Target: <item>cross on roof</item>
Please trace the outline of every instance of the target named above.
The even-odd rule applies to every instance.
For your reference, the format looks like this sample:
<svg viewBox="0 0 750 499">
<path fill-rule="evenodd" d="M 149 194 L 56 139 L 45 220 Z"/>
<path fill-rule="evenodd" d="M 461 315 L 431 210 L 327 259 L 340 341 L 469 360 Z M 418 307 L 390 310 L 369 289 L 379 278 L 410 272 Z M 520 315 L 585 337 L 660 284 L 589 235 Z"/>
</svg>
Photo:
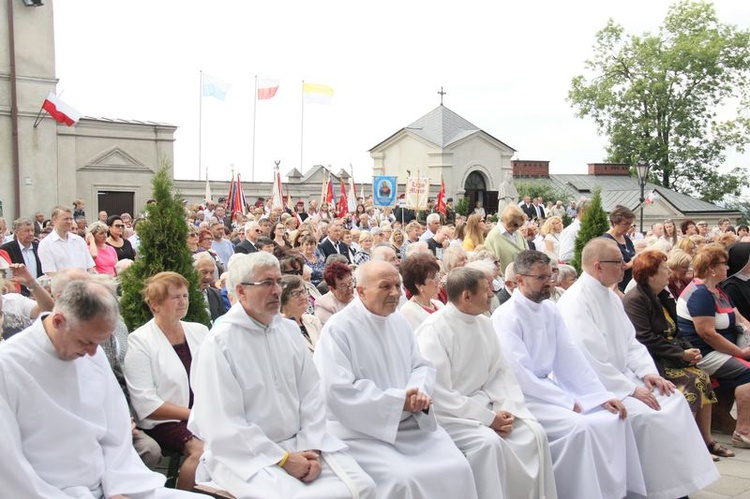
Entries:
<svg viewBox="0 0 750 499">
<path fill-rule="evenodd" d="M 436 92 L 440 95 L 440 104 L 442 107 L 443 103 L 443 96 L 447 94 L 448 93 L 444 91 L 442 85 L 440 88 L 440 91 Z"/>
</svg>

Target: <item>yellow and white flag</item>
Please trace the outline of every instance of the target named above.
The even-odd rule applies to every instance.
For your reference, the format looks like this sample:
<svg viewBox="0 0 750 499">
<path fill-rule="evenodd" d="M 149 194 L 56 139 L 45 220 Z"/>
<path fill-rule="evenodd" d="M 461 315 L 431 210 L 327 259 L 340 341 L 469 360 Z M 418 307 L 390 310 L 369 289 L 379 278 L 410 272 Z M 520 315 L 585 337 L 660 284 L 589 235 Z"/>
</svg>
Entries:
<svg viewBox="0 0 750 499">
<path fill-rule="evenodd" d="M 328 105 L 331 101 L 335 91 L 329 86 L 321 84 L 307 82 L 303 82 L 303 94 L 305 103 L 316 103 Z"/>
</svg>

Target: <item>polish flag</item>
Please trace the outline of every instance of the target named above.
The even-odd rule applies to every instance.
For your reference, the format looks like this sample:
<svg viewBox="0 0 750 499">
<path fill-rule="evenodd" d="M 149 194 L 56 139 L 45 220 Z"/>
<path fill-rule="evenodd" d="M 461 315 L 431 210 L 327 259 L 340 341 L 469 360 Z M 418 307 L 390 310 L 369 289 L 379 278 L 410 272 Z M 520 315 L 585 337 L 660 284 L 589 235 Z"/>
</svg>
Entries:
<svg viewBox="0 0 750 499">
<path fill-rule="evenodd" d="M 54 93 L 50 92 L 41 107 L 51 115 L 57 122 L 66 124 L 67 126 L 71 126 L 77 123 L 80 119 L 82 117 L 80 113 L 70 106 L 59 99 Z"/>
<path fill-rule="evenodd" d="M 276 94 L 278 90 L 279 86 L 278 80 L 270 79 L 259 79 L 257 86 L 257 100 L 265 100 L 272 99 Z"/>
</svg>

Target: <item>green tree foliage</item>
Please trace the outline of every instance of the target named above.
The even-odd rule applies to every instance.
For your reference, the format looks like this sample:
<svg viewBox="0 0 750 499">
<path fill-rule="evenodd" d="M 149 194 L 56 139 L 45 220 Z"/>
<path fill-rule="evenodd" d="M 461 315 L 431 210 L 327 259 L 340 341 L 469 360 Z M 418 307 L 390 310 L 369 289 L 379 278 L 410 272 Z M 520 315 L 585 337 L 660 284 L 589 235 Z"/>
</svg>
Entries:
<svg viewBox="0 0 750 499">
<path fill-rule="evenodd" d="M 608 215 L 602 208 L 601 190 L 596 188 L 584 212 L 581 222 L 581 226 L 575 242 L 575 247 L 574 258 L 571 263 L 577 270 L 580 275 L 581 272 L 581 256 L 583 248 L 590 240 L 603 235 L 610 228 Z"/>
<path fill-rule="evenodd" d="M 464 216 L 468 216 L 470 211 L 469 200 L 468 198 L 462 198 L 458 200 L 455 206 L 455 210 L 457 214 Z"/>
<path fill-rule="evenodd" d="M 168 165 L 164 164 L 153 179 L 153 197 L 157 202 L 146 207 L 147 218 L 139 222 L 138 232 L 140 237 L 139 256 L 133 266 L 121 274 L 123 295 L 121 302 L 122 315 L 129 330 L 132 331 L 150 320 L 152 315 L 142 296 L 146 279 L 162 271 L 174 271 L 185 277 L 189 283 L 189 308 L 185 320 L 209 325 L 210 319 L 204 304 L 204 299 L 199 290 L 199 277 L 192 264 L 192 258 L 186 244 L 188 230 L 181 196 L 172 192 L 173 185 L 169 175 Z"/>
<path fill-rule="evenodd" d="M 579 117 L 593 117 L 600 133 L 608 138 L 608 161 L 633 165 L 646 164 L 651 166 L 651 181 L 709 201 L 721 200 L 727 193 L 737 195 L 747 179 L 746 169 L 736 167 L 727 172 L 718 172 L 725 159 L 725 151 L 735 149 L 742 152 L 750 137 L 748 102 L 750 86 L 750 32 L 719 22 L 712 4 L 693 1 L 681 1 L 671 6 L 664 22 L 657 34 L 625 35 L 623 28 L 611 20 L 596 36 L 593 58 L 585 62 L 587 74 L 573 77 L 569 98 Z"/>
</svg>

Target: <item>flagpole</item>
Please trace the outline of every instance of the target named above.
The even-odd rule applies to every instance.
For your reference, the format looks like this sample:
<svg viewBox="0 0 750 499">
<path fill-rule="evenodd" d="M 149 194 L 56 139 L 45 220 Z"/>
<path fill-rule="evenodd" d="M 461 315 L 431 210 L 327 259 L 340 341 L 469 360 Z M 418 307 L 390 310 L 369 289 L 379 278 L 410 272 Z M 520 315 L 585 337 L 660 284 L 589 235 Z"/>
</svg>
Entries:
<svg viewBox="0 0 750 499">
<path fill-rule="evenodd" d="M 256 147 L 256 122 L 257 102 L 258 88 L 257 84 L 258 82 L 258 78 L 255 74 L 255 88 L 253 104 L 253 124 L 252 147 L 252 151 L 251 174 L 251 181 L 254 181 L 255 153 Z"/>
<path fill-rule="evenodd" d="M 199 89 L 199 126 L 198 149 L 198 153 L 199 173 L 198 178 L 200 179 L 202 171 L 202 102 L 203 82 L 202 84 L 203 74 L 201 69 L 199 72 L 200 76 Z"/>
<path fill-rule="evenodd" d="M 303 168 L 303 161 L 304 139 L 304 80 L 302 81 L 301 104 L 301 121 L 300 144 L 300 171 L 304 171 Z"/>
</svg>

